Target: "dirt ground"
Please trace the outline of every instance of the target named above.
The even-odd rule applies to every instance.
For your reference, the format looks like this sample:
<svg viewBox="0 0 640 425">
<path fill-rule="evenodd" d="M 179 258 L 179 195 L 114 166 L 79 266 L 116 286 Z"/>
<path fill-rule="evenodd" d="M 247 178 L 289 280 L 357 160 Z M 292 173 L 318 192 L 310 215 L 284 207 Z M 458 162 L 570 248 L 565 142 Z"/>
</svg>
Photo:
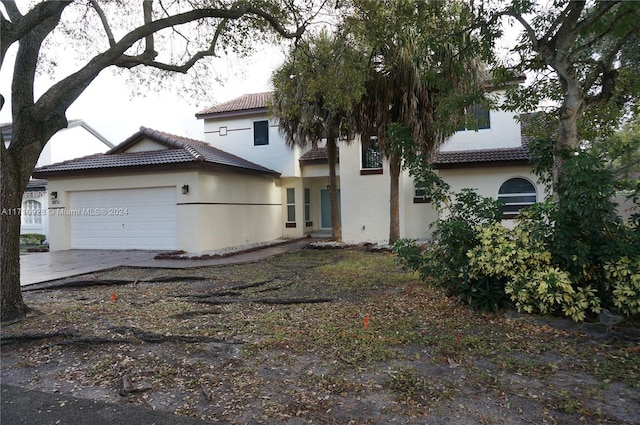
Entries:
<svg viewBox="0 0 640 425">
<path fill-rule="evenodd" d="M 640 344 L 635 340 L 589 335 L 579 330 L 564 330 L 538 323 L 533 317 L 504 312 L 498 315 L 474 313 L 460 302 L 426 286 L 394 264 L 392 254 L 345 250 L 303 250 L 251 264 L 184 270 L 117 269 L 71 279 L 56 288 L 25 292 L 25 300 L 33 310 L 24 321 L 2 326 L 2 383 L 116 403 L 131 403 L 217 422 L 243 424 L 627 424 L 640 424 Z"/>
</svg>

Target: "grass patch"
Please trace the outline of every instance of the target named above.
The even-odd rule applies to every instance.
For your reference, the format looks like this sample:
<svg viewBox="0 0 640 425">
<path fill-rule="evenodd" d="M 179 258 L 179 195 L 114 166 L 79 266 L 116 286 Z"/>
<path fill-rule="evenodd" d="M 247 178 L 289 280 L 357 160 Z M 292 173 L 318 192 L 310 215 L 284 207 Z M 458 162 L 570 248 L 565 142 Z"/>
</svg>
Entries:
<svg viewBox="0 0 640 425">
<path fill-rule="evenodd" d="M 153 392 L 175 391 L 175 411 L 218 421 L 268 423 L 298 419 L 315 423 L 413 423 L 416 416 L 441 415 L 444 419 L 457 406 L 465 405 L 468 423 L 539 423 L 556 414 L 572 418 L 567 423 L 580 423 L 580 417 L 625 424 L 614 407 L 607 411 L 607 399 L 640 400 L 640 351 L 637 344 L 614 340 L 598 340 L 574 333 L 491 314 L 476 314 L 461 302 L 419 282 L 417 275 L 403 272 L 388 254 L 347 250 L 304 250 L 249 264 L 182 270 L 132 269 L 120 268 L 91 275 L 96 279 L 150 280 L 161 277 L 175 277 L 179 281 L 25 292 L 25 300 L 34 310 L 23 321 L 2 329 L 3 334 L 45 334 L 61 330 L 104 339 L 125 337 L 111 331 L 116 328 L 135 328 L 155 335 L 206 337 L 208 342 L 184 343 L 144 343 L 127 334 L 127 342 L 92 347 L 83 345 L 55 346 L 56 340 L 39 340 L 3 346 L 3 363 L 33 374 L 34 387 L 50 369 L 74 387 L 97 386 L 116 389 L 125 373 L 135 382 L 149 382 L 152 387 L 148 394 L 128 396 L 129 401 L 162 409 L 162 397 Z M 250 302 L 263 296 L 276 299 L 326 297 L 335 301 L 318 304 L 267 305 Z M 228 299 L 242 298 L 243 302 L 205 306 L 196 299 L 229 292 Z M 504 407 L 523 394 L 528 404 L 524 412 Z M 567 390 L 566 380 L 590 383 L 577 395 Z M 538 398 L 528 397 L 522 386 L 538 382 Z M 629 415 L 640 412 L 638 404 L 630 406 Z M 502 416 L 507 412 L 518 417 L 512 422 Z M 622 386 L 629 394 L 616 394 Z"/>
</svg>

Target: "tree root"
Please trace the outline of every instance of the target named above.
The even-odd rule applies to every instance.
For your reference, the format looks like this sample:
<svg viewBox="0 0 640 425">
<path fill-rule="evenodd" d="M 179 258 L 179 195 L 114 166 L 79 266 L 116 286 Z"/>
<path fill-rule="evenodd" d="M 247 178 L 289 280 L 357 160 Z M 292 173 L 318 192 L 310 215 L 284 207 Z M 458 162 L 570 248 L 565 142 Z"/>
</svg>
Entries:
<svg viewBox="0 0 640 425">
<path fill-rule="evenodd" d="M 147 332 L 138 328 L 125 326 L 117 326 L 109 328 L 110 331 L 123 335 L 130 334 L 137 339 L 144 342 L 151 343 L 179 342 L 186 343 L 209 343 L 240 344 L 245 343 L 241 341 L 228 341 L 217 338 L 202 336 L 174 335 L 164 335 Z"/>
<path fill-rule="evenodd" d="M 73 279 L 73 278 L 61 281 L 31 285 L 22 289 L 25 291 L 71 288 L 77 288 L 97 286 L 118 286 L 130 284 L 147 283 L 151 284 L 156 283 L 166 283 L 187 281 L 185 282 L 211 280 L 207 277 L 197 276 L 164 276 L 154 278 L 134 280 L 128 279 Z"/>
<path fill-rule="evenodd" d="M 213 297 L 208 298 L 198 298 L 188 299 L 189 302 L 218 305 L 237 303 L 252 303 L 274 305 L 310 304 L 332 302 L 336 300 L 332 298 L 269 298 L 247 299 L 229 299 Z"/>
<path fill-rule="evenodd" d="M 26 334 L 18 334 L 0 335 L 0 345 L 6 345 L 24 342 L 28 342 L 54 338 L 59 338 L 80 337 L 79 333 L 72 331 L 61 331 L 57 332 L 46 333 Z"/>
</svg>

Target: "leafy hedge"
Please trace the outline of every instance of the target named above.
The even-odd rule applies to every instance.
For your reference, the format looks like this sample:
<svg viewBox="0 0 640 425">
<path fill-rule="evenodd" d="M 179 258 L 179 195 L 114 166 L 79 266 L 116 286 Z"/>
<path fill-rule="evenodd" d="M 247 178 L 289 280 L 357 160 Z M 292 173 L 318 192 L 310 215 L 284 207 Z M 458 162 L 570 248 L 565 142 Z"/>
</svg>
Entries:
<svg viewBox="0 0 640 425">
<path fill-rule="evenodd" d="M 46 236 L 42 234 L 34 233 L 29 233 L 27 234 L 21 234 L 20 237 L 20 244 L 25 245 L 39 245 L 43 244 L 46 239 Z"/>
<path fill-rule="evenodd" d="M 510 302 L 520 311 L 543 314 L 564 315 L 580 321 L 606 307 L 628 315 L 640 315 L 640 227 L 637 219 L 626 223 L 616 214 L 616 205 L 611 201 L 616 189 L 616 181 L 600 160 L 586 153 L 569 158 L 559 188 L 561 202 L 546 201 L 523 210 L 512 229 L 501 226 L 500 203 L 480 196 L 467 189 L 456 195 L 453 202 L 439 207 L 447 214 L 435 223 L 434 241 L 422 249 L 412 240 L 400 240 L 394 247 L 398 262 L 411 270 L 418 271 L 425 282 L 445 288 L 449 294 L 458 295 L 476 309 L 495 311 Z"/>
</svg>

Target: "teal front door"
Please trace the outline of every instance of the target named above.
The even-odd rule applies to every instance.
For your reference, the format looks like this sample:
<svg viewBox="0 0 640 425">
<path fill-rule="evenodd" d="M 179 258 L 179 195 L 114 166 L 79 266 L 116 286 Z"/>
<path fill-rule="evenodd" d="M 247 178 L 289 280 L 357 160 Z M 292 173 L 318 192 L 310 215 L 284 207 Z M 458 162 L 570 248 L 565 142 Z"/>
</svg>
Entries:
<svg viewBox="0 0 640 425">
<path fill-rule="evenodd" d="M 332 227 L 331 212 L 331 202 L 330 191 L 327 189 L 320 189 L 321 201 L 320 205 L 321 207 L 321 228 L 328 229 Z M 338 190 L 338 208 L 340 212 L 340 190 Z"/>
</svg>

